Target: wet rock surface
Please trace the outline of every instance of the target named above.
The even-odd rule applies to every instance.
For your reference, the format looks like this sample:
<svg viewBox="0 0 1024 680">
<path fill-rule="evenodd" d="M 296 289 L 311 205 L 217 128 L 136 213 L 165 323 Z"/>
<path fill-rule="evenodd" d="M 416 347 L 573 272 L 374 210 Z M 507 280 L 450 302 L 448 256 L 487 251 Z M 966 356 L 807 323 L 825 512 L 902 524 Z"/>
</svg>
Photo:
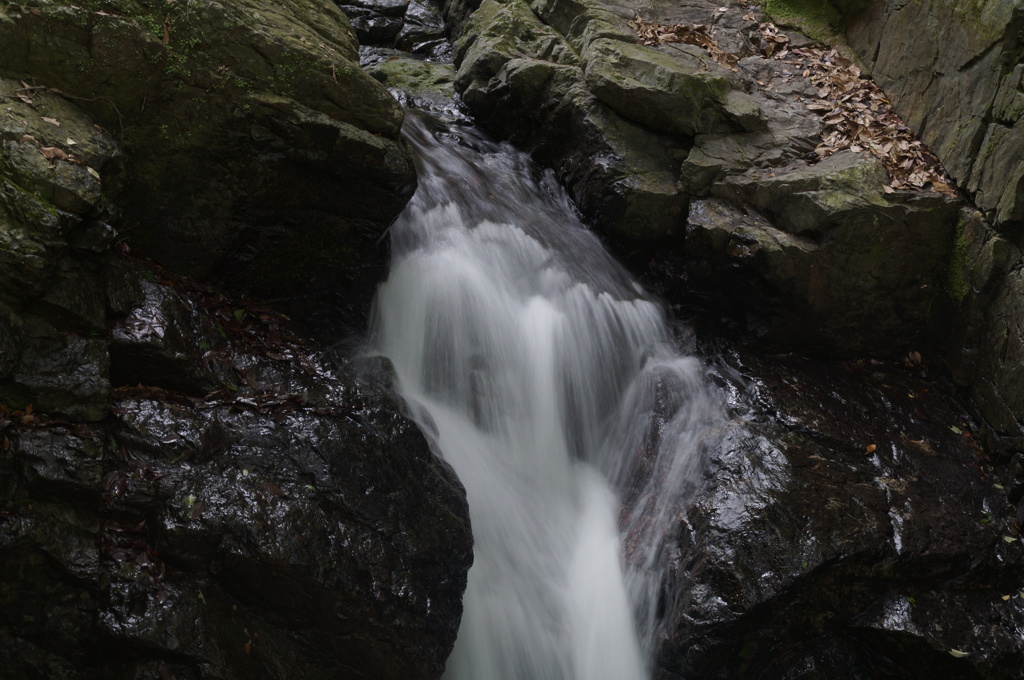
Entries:
<svg viewBox="0 0 1024 680">
<path fill-rule="evenodd" d="M 164 6 L 128 2 L 101 8 L 38 3 L 0 9 L 1 69 L 28 81 L 0 79 L 0 616 L 0 675 L 21 678 L 372 678 L 439 677 L 455 636 L 472 548 L 464 490 L 391 396 L 388 367 L 369 359 L 356 368 L 341 350 L 329 352 L 297 335 L 292 322 L 263 303 L 223 292 L 210 279 L 276 296 L 331 271 L 333 328 L 357 333 L 382 269 L 381 233 L 413 190 L 411 157 L 397 135 L 402 111 L 382 86 L 359 69 L 345 18 L 335 9 L 205 4 L 165 16 Z M 131 253 L 146 252 L 176 267 L 176 273 Z M 208 275 L 203 283 L 180 275 L 181 270 Z"/>
<path fill-rule="evenodd" d="M 947 388 L 920 375 L 921 364 L 825 363 L 728 348 L 711 366 L 737 420 L 725 430 L 680 529 L 665 602 L 668 619 L 655 670 L 658 678 L 1018 678 L 1024 624 L 1020 532 L 1024 503 L 1019 357 L 1023 327 L 1017 239 L 936 195 L 884 196 L 877 170 L 865 156 L 808 165 L 822 125 L 797 99 L 812 93 L 779 63 L 756 56 L 746 7 L 720 3 L 450 2 L 444 7 L 456 37 L 457 70 L 436 63 L 445 53 L 439 14 L 425 3 L 349 2 L 352 32 L 378 45 L 360 51 L 373 76 L 355 69 L 356 44 L 339 12 L 319 3 L 275 11 L 238 2 L 217 16 L 214 4 L 169 17 L 150 3 L 119 3 L 115 11 L 42 2 L 0 9 L 0 53 L 8 79 L 0 82 L 0 403 L 0 600 L 0 668 L 18 678 L 438 677 L 456 631 L 471 545 L 463 491 L 387 394 L 387 365 L 353 365 L 298 341 L 275 312 L 110 251 L 125 238 L 175 266 L 265 293 L 295 288 L 343 260 L 337 304 L 357 320 L 381 270 L 374 242 L 411 192 L 411 163 L 397 132 L 401 114 L 379 83 L 409 89 L 409 102 L 443 107 L 453 86 L 490 127 L 558 170 L 582 211 L 668 293 L 734 312 L 742 324 L 778 344 L 832 354 L 904 354 L 930 325 L 950 329 L 943 357 L 982 415 L 977 424 L 961 415 Z M 722 48 L 743 56 L 734 73 L 690 49 L 658 48 L 648 64 L 627 22 L 636 8 L 651 20 L 716 24 Z M 680 92 L 658 93 L 661 77 L 685 79 L 711 111 L 664 123 Z M 879 238 L 899 242 L 898 252 L 871 250 Z M 305 320 L 322 313 L 311 294 Z"/>
<path fill-rule="evenodd" d="M 949 384 L 933 379 L 911 347 L 923 347 L 933 327 L 954 311 L 962 276 L 989 290 L 1012 250 L 999 240 L 970 246 L 971 268 L 956 259 L 970 225 L 958 202 L 936 193 L 886 193 L 886 171 L 869 155 L 844 152 L 818 164 L 807 161 L 821 137 L 821 121 L 799 99 L 816 93 L 784 64 L 755 55 L 746 40 L 754 21 L 702 2 L 645 9 L 661 21 L 722 22 L 721 42 L 744 56 L 733 73 L 708 68 L 758 104 L 751 118 L 727 114 L 666 134 L 655 102 L 630 110 L 651 70 L 628 68 L 618 84 L 608 63 L 642 51 L 625 28 L 625 9 L 583 3 L 450 3 L 446 9 L 457 39 L 455 88 L 484 123 L 558 170 L 583 212 L 625 252 L 647 237 L 672 253 L 650 263 L 655 284 L 691 304 L 700 295 L 705 308 L 740 314 L 745 330 L 778 345 L 818 354 L 901 356 L 906 365 L 862 360 L 840 365 L 734 348 L 707 357 L 737 419 L 722 432 L 679 530 L 664 602 L 667 617 L 654 671 L 657 678 L 1018 678 L 1024 617 L 1024 560 L 1018 539 L 1024 479 L 1019 468 L 982 449 L 986 426 L 966 418 Z M 381 79 L 401 88 L 404 64 L 387 73 L 389 54 L 376 62 Z M 986 351 L 964 361 L 989 360 L 994 373 L 1001 353 Z M 405 87 L 419 91 L 424 80 L 407 77 Z M 624 179 L 627 166 L 642 180 Z M 655 70 L 667 46 L 650 61 Z"/>
<path fill-rule="evenodd" d="M 438 614 L 450 606 L 458 607 L 472 553 L 460 484 L 431 454 L 417 429 L 371 392 L 349 385 L 327 385 L 336 392 L 326 406 L 309 397 L 280 396 L 279 402 L 254 407 L 237 400 L 183 418 L 180 406 L 128 388 L 117 391 L 118 424 L 113 434 L 127 462 L 107 473 L 108 499 L 117 522 L 106 522 L 112 567 L 109 605 L 101 611 L 101 627 L 119 646 L 167 646 L 199 667 L 233 655 L 243 662 L 234 672 L 270 677 L 289 677 L 296 672 L 313 677 L 432 677 L 440 674 L 458 618 Z M 215 613 L 198 619 L 204 631 L 196 631 L 195 610 L 209 605 Z M 135 550 L 140 538 L 157 559 L 153 562 Z M 443 544 L 453 551 L 442 556 L 436 549 Z"/>
<path fill-rule="evenodd" d="M 381 387 L 389 381 L 387 367 L 367 359 L 359 369 L 301 343 L 282 326 L 285 319 L 265 309 L 242 308 L 227 296 L 197 298 L 172 276 L 125 260 L 118 269 L 121 318 L 108 340 L 94 341 L 116 383 L 92 425 L 67 409 L 63 419 L 28 408 L 2 411 L 0 542 L 4 545 L 0 576 L 3 636 L 0 658 L 26 678 L 233 677 L 438 677 L 455 637 L 472 549 L 464 492 L 451 470 L 434 455 L 419 431 Z M 95 371 L 106 365 L 92 358 L 81 363 Z"/>
<path fill-rule="evenodd" d="M 343 0 L 337 3 L 340 8 L 349 18 L 362 46 L 372 46 L 393 48 L 412 55 L 435 58 L 447 56 L 449 50 L 443 16 L 436 4 L 423 0 L 355 0 L 351 2 Z"/>
<path fill-rule="evenodd" d="M 1013 472 L 988 457 L 947 386 L 920 376 L 925 369 L 872 362 L 824 363 L 793 357 L 760 358 L 740 348 L 726 348 L 711 365 L 737 419 L 725 427 L 681 528 L 665 606 L 670 613 L 655 678 L 1019 678 L 1024 609 L 1020 586 L 1024 573 L 1024 551 L 1020 544 Z"/>
</svg>

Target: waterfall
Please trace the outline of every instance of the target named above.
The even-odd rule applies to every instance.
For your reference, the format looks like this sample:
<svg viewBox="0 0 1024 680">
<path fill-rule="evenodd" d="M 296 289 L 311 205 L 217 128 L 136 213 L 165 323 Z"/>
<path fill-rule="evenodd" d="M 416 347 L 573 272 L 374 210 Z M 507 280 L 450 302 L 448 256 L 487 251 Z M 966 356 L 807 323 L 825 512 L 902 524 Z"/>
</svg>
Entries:
<svg viewBox="0 0 1024 680">
<path fill-rule="evenodd" d="M 649 676 L 648 659 L 658 633 L 660 601 L 665 598 L 666 538 L 680 519 L 680 502 L 700 465 L 701 451 L 721 416 L 696 359 L 680 353 L 666 325 L 663 312 L 604 250 L 596 237 L 579 223 L 567 198 L 550 175 L 538 171 L 523 154 L 488 140 L 469 126 L 410 111 L 405 134 L 417 151 L 420 186 L 410 206 L 391 229 L 393 266 L 375 301 L 371 337 L 375 349 L 393 361 L 401 394 L 440 455 L 451 464 L 466 487 L 475 542 L 475 562 L 469 574 L 462 625 L 445 677 L 452 680 L 638 680 Z"/>
</svg>

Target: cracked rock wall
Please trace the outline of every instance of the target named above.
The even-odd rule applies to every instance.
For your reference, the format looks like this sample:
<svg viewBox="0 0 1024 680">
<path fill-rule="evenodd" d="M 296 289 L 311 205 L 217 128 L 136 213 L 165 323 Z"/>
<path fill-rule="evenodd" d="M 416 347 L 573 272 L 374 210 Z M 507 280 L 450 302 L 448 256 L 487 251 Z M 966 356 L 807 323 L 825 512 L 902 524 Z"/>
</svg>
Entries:
<svg viewBox="0 0 1024 680">
<path fill-rule="evenodd" d="M 956 235 L 962 246 L 962 260 L 949 263 L 952 277 L 962 276 L 966 284 L 960 304 L 947 312 L 940 342 L 956 382 L 968 390 L 989 444 L 1008 455 L 1024 450 L 1024 382 L 1019 378 L 1024 366 L 1024 294 L 1019 273 L 1024 261 L 1020 248 L 1024 237 L 1024 2 L 1020 0 L 947 0 L 939 3 L 914 0 L 884 0 L 874 3 L 852 21 L 846 36 L 910 127 L 934 150 L 958 185 L 975 203 L 980 213 L 963 213 Z"/>
</svg>

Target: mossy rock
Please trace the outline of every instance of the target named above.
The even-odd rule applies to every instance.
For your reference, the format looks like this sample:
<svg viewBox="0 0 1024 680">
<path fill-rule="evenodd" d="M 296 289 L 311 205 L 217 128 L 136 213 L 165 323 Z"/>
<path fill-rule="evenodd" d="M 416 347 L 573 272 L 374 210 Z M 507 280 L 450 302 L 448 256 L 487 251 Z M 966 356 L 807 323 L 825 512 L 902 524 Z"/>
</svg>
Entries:
<svg viewBox="0 0 1024 680">
<path fill-rule="evenodd" d="M 367 72 L 389 88 L 396 88 L 413 95 L 434 95 L 451 99 L 454 95 L 454 69 L 450 64 L 436 63 L 396 55 L 367 67 Z"/>
<path fill-rule="evenodd" d="M 727 179 L 712 190 L 715 195 L 748 202 L 760 211 L 774 216 L 776 226 L 791 233 L 821 236 L 841 221 L 841 216 L 858 211 L 883 210 L 890 205 L 880 188 L 888 182 L 888 174 L 881 162 L 868 154 L 842 151 L 814 165 L 798 162 L 784 168 L 764 170 L 754 169 Z"/>
<path fill-rule="evenodd" d="M 586 54 L 585 76 L 587 85 L 596 96 L 622 116 L 658 131 L 681 137 L 740 129 L 764 129 L 764 123 L 756 103 L 734 81 L 727 70 L 708 59 L 706 53 L 696 47 L 684 45 L 670 52 L 616 40 L 600 39 L 592 44 Z"/>
<path fill-rule="evenodd" d="M 567 66 L 580 66 L 580 57 L 560 33 L 542 22 L 533 12 L 524 0 L 484 0 L 477 11 L 473 13 L 461 35 L 455 42 L 456 62 L 459 66 L 457 77 L 457 88 L 463 90 L 472 82 L 483 82 L 496 75 L 502 64 L 513 58 L 530 58 Z"/>
<path fill-rule="evenodd" d="M 844 40 L 844 29 L 848 21 L 866 8 L 872 0 L 764 0 L 763 5 L 771 20 L 780 26 L 797 30 L 818 42 L 835 47 L 841 55 L 856 61 L 857 56 Z"/>
<path fill-rule="evenodd" d="M 656 243 L 680 242 L 687 204 L 686 198 L 678 191 L 678 150 L 664 137 L 619 115 L 596 98 L 582 85 L 577 85 L 566 98 L 562 115 L 570 115 L 574 121 L 570 126 L 569 142 L 578 146 L 567 177 L 584 213 L 590 215 L 595 225 L 618 243 L 646 247 Z M 581 157 L 594 153 L 605 161 L 597 167 L 584 169 Z"/>
<path fill-rule="evenodd" d="M 330 0 L 292 0 L 271 4 L 249 0 L 171 5 L 153 0 L 88 1 L 78 5 L 36 0 L 23 6 L 9 6 L 0 17 L 0 75 L 26 77 L 71 96 L 123 140 L 126 159 L 125 221 L 131 241 L 140 250 L 185 273 L 233 282 L 232 265 L 245 259 L 237 249 L 254 246 L 242 242 L 241 233 L 258 233 L 262 227 L 288 222 L 310 208 L 333 212 L 349 222 L 374 223 L 375 241 L 408 200 L 415 182 L 410 153 L 400 138 L 402 109 L 382 85 L 358 67 L 356 39 L 345 16 Z M 354 259 L 316 270 L 313 261 L 280 279 L 295 281 L 299 290 L 312 279 L 334 276 L 336 267 L 359 266 L 359 257 L 379 258 L 377 252 L 352 249 Z M 336 149 L 338 136 L 361 140 Z M 353 233 L 330 236 L 353 240 Z"/>
<path fill-rule="evenodd" d="M 760 317 L 766 337 L 777 344 L 829 356 L 891 355 L 922 345 L 937 305 L 949 304 L 948 288 L 951 257 L 956 257 L 956 228 L 959 206 L 955 200 L 939 193 L 911 192 L 884 193 L 882 189 L 888 178 L 883 166 L 872 156 L 844 151 L 811 166 L 799 161 L 785 167 L 751 171 L 724 179 L 710 189 L 714 199 L 695 202 L 691 209 L 686 249 L 691 284 L 723 305 Z"/>
<path fill-rule="evenodd" d="M 532 0 L 530 7 L 543 21 L 563 34 L 578 52 L 585 53 L 593 42 L 600 39 L 609 39 L 626 42 L 637 42 L 636 34 L 624 21 L 607 7 L 596 0 Z"/>
<path fill-rule="evenodd" d="M 23 190 L 41 202 L 43 211 L 53 216 L 66 213 L 61 219 L 65 226 L 77 216 L 96 217 L 105 210 L 103 194 L 115 190 L 116 180 L 105 185 L 100 179 L 109 172 L 115 178 L 119 170 L 117 162 L 111 162 L 119 156 L 120 150 L 113 138 L 99 127 L 85 111 L 62 97 L 43 88 L 25 87 L 15 81 L 0 79 L 0 102 L 6 115 L 0 117 L 0 162 L 6 169 L 6 176 Z M 49 221 L 40 216 L 25 220 L 21 226 L 31 231 Z"/>
<path fill-rule="evenodd" d="M 32 197 L 11 182 L 0 179 L 0 268 L 3 272 L 0 282 L 0 303 L 16 306 L 41 294 L 53 266 L 46 241 L 24 226 L 25 222 L 33 223 L 35 217 L 46 223 L 50 217 L 46 206 Z"/>
<path fill-rule="evenodd" d="M 826 0 L 764 0 L 764 9 L 777 24 L 794 28 L 803 32 L 813 39 L 828 44 L 836 43 L 841 30 L 842 15 L 833 2 Z"/>
</svg>

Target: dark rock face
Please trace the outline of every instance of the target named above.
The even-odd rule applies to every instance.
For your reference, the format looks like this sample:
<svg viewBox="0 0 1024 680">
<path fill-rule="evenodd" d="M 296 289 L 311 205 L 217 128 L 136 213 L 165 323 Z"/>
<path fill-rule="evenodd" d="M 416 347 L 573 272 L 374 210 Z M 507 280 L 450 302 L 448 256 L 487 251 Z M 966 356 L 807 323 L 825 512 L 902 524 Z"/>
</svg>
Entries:
<svg viewBox="0 0 1024 680">
<path fill-rule="evenodd" d="M 105 222 L 116 211 L 103 191 L 116 190 L 120 151 L 112 138 L 98 129 L 88 115 L 59 97 L 43 92 L 32 92 L 31 105 L 15 96 L 19 84 L 0 80 L 0 93 L 10 101 L 0 126 L 0 258 L 6 264 L 0 283 L 0 309 L 5 314 L 0 329 L 5 358 L 0 364 L 0 393 L 4 403 L 22 405 L 31 403 L 49 413 L 86 421 L 100 421 L 106 414 L 110 396 L 109 365 L 105 341 L 99 337 L 106 325 L 106 305 L 100 252 L 113 244 L 112 232 Z M 75 160 L 48 159 L 43 153 L 74 140 Z"/>
<path fill-rule="evenodd" d="M 196 303 L 168 286 L 144 279 L 138 280 L 123 270 L 110 271 L 111 286 L 116 301 L 124 306 L 114 312 L 124 317 L 112 329 L 110 347 L 113 371 L 111 378 L 116 385 L 160 385 L 179 392 L 199 396 L 212 392 L 222 384 L 203 357 L 220 339 L 215 324 Z"/>
<path fill-rule="evenodd" d="M 208 280 L 229 276 L 236 287 L 278 294 L 321 278 L 351 278 L 339 293 L 367 300 L 382 263 L 375 243 L 413 189 L 411 158 L 397 135 L 402 113 L 387 91 L 355 65 L 355 44 L 344 17 L 329 5 L 203 4 L 180 9 L 141 3 L 80 7 L 44 2 L 0 9 L 0 69 L 41 85 L 0 79 L 0 669 L 0 675 L 27 679 L 438 678 L 455 639 L 472 547 L 464 490 L 389 393 L 388 370 L 367 360 L 361 369 L 294 336 L 286 319 L 265 306 L 216 291 Z M 128 255 L 124 234 L 139 250 L 208 279 L 203 284 Z"/>
<path fill-rule="evenodd" d="M 261 324 L 282 322 L 266 312 L 249 312 L 252 321 L 226 323 L 180 292 L 140 276 L 144 271 L 127 265 L 111 287 L 138 304 L 112 328 L 111 377 L 137 385 L 114 387 L 111 417 L 96 425 L 7 410 L 2 421 L 0 542 L 4 547 L 0 572 L 1 628 L 0 656 L 7 668 L 16 663 L 22 678 L 239 677 L 386 678 L 439 677 L 456 634 L 472 548 L 464 492 L 451 470 L 431 453 L 421 433 L 377 387 L 352 377 L 351 370 L 290 341 L 278 341 L 273 352 L 243 339 Z M 220 389 L 199 397 L 163 388 L 183 389 L 219 384 Z M 192 346 L 212 342 L 202 361 Z M 229 339 L 208 333 L 219 326 Z M 164 327 L 177 329 L 154 340 Z"/>
<path fill-rule="evenodd" d="M 965 389 L 974 412 L 981 422 L 981 433 L 989 447 L 1008 460 L 1024 445 L 1024 391 L 1019 377 L 1020 359 L 1024 354 L 1024 322 L 1019 271 L 1022 258 L 1019 245 L 994 231 L 978 211 L 965 211 L 958 225 L 959 254 L 956 268 L 962 277 L 963 299 L 953 308 L 948 310 L 942 319 L 946 329 L 942 343 L 942 357 L 950 369 L 955 382 Z"/>
<path fill-rule="evenodd" d="M 934 308 L 949 300 L 945 282 L 959 214 L 956 201 L 937 193 L 904 193 L 892 199 L 879 189 L 886 180 L 885 170 L 875 158 L 843 151 L 813 166 L 801 161 L 769 170 L 752 169 L 727 178 L 710 189 L 714 197 L 691 202 L 685 253 L 688 275 L 703 289 L 734 289 L 732 296 L 742 305 L 749 325 L 765 329 L 772 341 L 809 353 L 820 353 L 814 342 L 821 335 L 832 339 L 832 350 L 851 356 L 886 353 L 893 346 L 915 346 L 929 327 Z M 808 327 L 818 330 L 813 336 L 804 335 Z"/>
<path fill-rule="evenodd" d="M 39 2 L 0 11 L 0 76 L 35 79 L 44 88 L 54 88 L 69 95 L 101 123 L 124 139 L 128 162 L 121 177 L 126 189 L 122 205 L 135 247 L 181 272 L 211 278 L 266 295 L 303 291 L 314 281 L 345 281 L 348 270 L 363 274 L 367 262 L 383 263 L 376 241 L 409 199 L 416 184 L 410 154 L 398 135 L 403 113 L 395 100 L 356 64 L 357 43 L 344 15 L 328 0 L 266 4 L 237 1 L 177 8 L 154 2 L 122 2 L 115 8 Z M 80 189 L 43 188 L 41 194 L 61 209 L 75 210 L 99 198 L 83 165 L 62 165 L 47 175 L 18 162 L 33 177 L 79 174 Z M 62 137 L 53 143 L 67 153 L 75 151 Z"/>
<path fill-rule="evenodd" d="M 415 56 L 434 58 L 445 56 L 448 52 L 444 19 L 436 4 L 427 0 L 339 0 L 338 5 L 350 20 L 361 45 L 396 49 Z"/>
<path fill-rule="evenodd" d="M 974 410 L 983 423 L 982 433 L 989 445 L 1007 457 L 1020 450 L 1024 435 L 1024 384 L 1017 373 L 1018 359 L 1024 355 L 1024 318 L 1021 311 L 1019 278 L 1021 238 L 1024 221 L 1024 130 L 1024 96 L 1021 92 L 1024 10 L 1018 3 L 996 2 L 898 3 L 869 1 L 851 16 L 846 35 L 909 125 L 929 144 L 959 185 L 975 202 L 979 213 L 965 213 L 957 227 L 957 245 L 952 271 L 958 279 L 958 302 L 940 316 L 943 331 L 938 344 L 957 382 L 969 392 Z"/>
<path fill-rule="evenodd" d="M 461 486 L 427 449 L 417 429 L 371 393 L 346 387 L 350 401 L 323 408 L 308 402 L 296 410 L 240 410 L 227 404 L 184 419 L 175 404 L 125 395 L 115 403 L 121 415 L 114 435 L 130 462 L 108 473 L 109 501 L 118 520 L 104 535 L 116 564 L 108 597 L 100 612 L 101 630 L 122 648 L 155 646 L 186 655 L 193 666 L 217 665 L 218 657 L 238 658 L 235 674 L 288 678 L 297 672 L 309 677 L 438 677 L 456 631 L 458 618 L 440 613 L 459 603 L 472 553 Z M 159 555 L 160 563 L 139 565 L 131 533 L 143 519 L 149 529 L 137 537 Z M 180 580 L 158 574 L 165 564 L 188 575 Z M 441 558 L 439 544 L 455 550 Z M 155 448 L 154 438 L 174 441 Z M 143 627 L 133 622 L 140 616 L 148 620 Z M 210 455 L 211 446 L 224 452 Z"/>
<path fill-rule="evenodd" d="M 766 361 L 728 352 L 715 369 L 738 419 L 724 431 L 681 532 L 670 578 L 669 623 L 656 678 L 1019 678 L 1022 634 L 1024 630 L 1024 595 L 1018 594 L 1024 563 L 1010 489 L 1012 475 L 1005 467 L 995 469 L 944 390 L 904 369 L 866 362 L 832 366 L 795 358 Z"/>
</svg>

